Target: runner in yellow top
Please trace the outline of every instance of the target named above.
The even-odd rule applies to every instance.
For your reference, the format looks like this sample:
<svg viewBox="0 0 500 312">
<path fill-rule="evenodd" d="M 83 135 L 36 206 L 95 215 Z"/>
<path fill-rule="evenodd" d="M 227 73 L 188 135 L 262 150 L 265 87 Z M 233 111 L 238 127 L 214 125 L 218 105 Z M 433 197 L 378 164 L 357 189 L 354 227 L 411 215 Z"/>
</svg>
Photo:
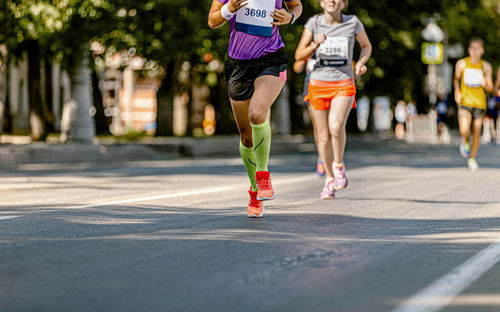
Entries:
<svg viewBox="0 0 500 312">
<path fill-rule="evenodd" d="M 469 57 L 459 60 L 456 65 L 454 78 L 455 100 L 459 108 L 458 115 L 459 129 L 463 140 L 460 146 L 460 151 L 463 157 L 468 159 L 468 166 L 471 171 L 477 171 L 479 167 L 477 163 L 476 158 L 480 143 L 480 137 L 483 124 L 483 119 L 487 107 L 485 91 L 490 92 L 494 91 L 492 79 L 492 68 L 491 64 L 481 59 L 484 53 L 484 42 L 478 38 L 472 38 L 468 48 Z M 470 131 L 472 123 L 472 143 L 470 143 Z"/>
</svg>

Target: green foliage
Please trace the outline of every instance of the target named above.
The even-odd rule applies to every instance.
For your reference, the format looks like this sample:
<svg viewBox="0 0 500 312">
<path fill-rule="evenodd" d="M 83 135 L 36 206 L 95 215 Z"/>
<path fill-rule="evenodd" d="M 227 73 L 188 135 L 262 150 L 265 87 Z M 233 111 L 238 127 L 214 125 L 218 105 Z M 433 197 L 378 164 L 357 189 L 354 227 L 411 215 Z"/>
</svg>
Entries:
<svg viewBox="0 0 500 312">
<path fill-rule="evenodd" d="M 358 85 L 360 92 L 373 96 L 383 94 L 390 95 L 394 100 L 402 98 L 415 98 L 422 94 L 423 77 L 426 73 L 426 66 L 420 62 L 420 51 L 423 41 L 421 33 L 427 19 L 437 16 L 439 25 L 448 33 L 448 40 L 451 44 L 460 43 L 466 47 L 470 38 L 476 36 L 484 39 L 486 44 L 485 59 L 499 66 L 500 58 L 500 4 L 494 0 L 473 0 L 469 1 L 461 0 L 428 1 L 420 0 L 408 0 L 404 1 L 390 0 L 355 0 L 350 2 L 346 14 L 353 14 L 359 17 L 364 25 L 373 47 L 372 57 L 368 64 L 369 69 Z M 300 37 L 301 27 L 288 26 L 282 28 L 281 32 L 286 43 L 288 52 L 292 56 Z M 304 10 L 303 16 L 299 19 L 298 24 L 305 24 L 307 18 L 321 11 L 316 0 L 303 0 Z"/>
<path fill-rule="evenodd" d="M 164 66 L 175 59 L 189 60 L 195 68 L 200 69 L 211 86 L 217 83 L 211 70 L 204 67 L 208 59 L 225 59 L 229 35 L 227 26 L 212 31 L 206 23 L 212 0 L 2 0 L 0 4 L 0 44 L 6 44 L 12 55 L 20 55 L 29 40 L 37 40 L 43 57 L 55 59 L 66 64 L 72 63 L 92 38 L 117 51 L 132 49 L 135 53 Z M 500 21 L 498 0 L 447 0 L 439 1 L 417 0 L 352 0 L 346 14 L 356 14 L 363 23 L 374 48 L 372 58 L 368 64 L 369 70 L 359 85 L 360 91 L 370 95 L 389 94 L 395 99 L 421 95 L 422 83 L 426 68 L 420 61 L 420 49 L 423 42 L 420 34 L 426 18 L 439 15 L 438 24 L 448 32 L 448 42 L 466 44 L 472 36 L 479 36 L 486 41 L 486 59 L 497 65 L 500 59 Z M 305 23 L 309 17 L 321 11 L 318 0 L 303 0 L 303 14 L 295 25 L 284 26 L 280 29 L 291 62 Z M 291 88 L 300 89 L 300 79 L 295 79 L 298 85 Z"/>
<path fill-rule="evenodd" d="M 456 0 L 448 0 L 444 2 L 443 18 L 442 22 L 449 35 L 449 41 L 452 43 L 460 43 L 466 48 L 469 42 L 472 37 L 479 37 L 485 41 L 485 54 L 484 58 L 499 67 L 500 63 L 500 2 L 493 0 L 474 1 Z"/>
<path fill-rule="evenodd" d="M 77 58 L 82 56 L 84 48 L 92 37 L 103 34 L 113 28 L 113 24 L 106 22 L 114 8 L 107 0 L 55 0 L 51 1 L 33 0 L 22 0 L 18 1 L 8 0 L 2 3 L 2 15 L 0 15 L 0 28 L 5 35 L 0 37 L 0 43 L 5 43 L 14 56 L 19 55 L 27 48 L 27 43 L 35 40 L 40 48 L 40 56 L 45 58 L 54 59 L 66 65 Z"/>
</svg>

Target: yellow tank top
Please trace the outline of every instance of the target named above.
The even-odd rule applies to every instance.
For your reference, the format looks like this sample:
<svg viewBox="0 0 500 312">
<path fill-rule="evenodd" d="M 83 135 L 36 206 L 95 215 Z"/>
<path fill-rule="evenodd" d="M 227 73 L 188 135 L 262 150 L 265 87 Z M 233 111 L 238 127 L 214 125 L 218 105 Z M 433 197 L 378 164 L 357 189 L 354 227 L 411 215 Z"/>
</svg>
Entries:
<svg viewBox="0 0 500 312">
<path fill-rule="evenodd" d="M 469 57 L 464 59 L 466 64 L 465 68 L 462 74 L 461 80 L 462 106 L 484 109 L 487 107 L 486 96 L 484 88 L 480 86 L 484 76 L 483 67 L 483 63 L 482 59 L 478 64 L 472 64 Z"/>
</svg>

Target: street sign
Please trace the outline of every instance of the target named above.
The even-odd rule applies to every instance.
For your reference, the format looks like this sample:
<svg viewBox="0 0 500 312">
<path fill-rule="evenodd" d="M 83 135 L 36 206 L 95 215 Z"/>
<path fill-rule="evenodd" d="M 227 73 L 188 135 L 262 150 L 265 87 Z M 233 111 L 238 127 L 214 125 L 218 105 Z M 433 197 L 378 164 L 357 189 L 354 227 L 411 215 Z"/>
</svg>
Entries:
<svg viewBox="0 0 500 312">
<path fill-rule="evenodd" d="M 431 21 L 427 25 L 423 30 L 421 34 L 424 39 L 428 41 L 436 42 L 440 42 L 445 39 L 445 34 L 444 32 L 435 22 Z"/>
<path fill-rule="evenodd" d="M 427 65 L 432 64 L 441 64 L 443 61 L 443 46 L 439 43 L 429 43 L 427 42 L 422 45 L 422 62 Z"/>
</svg>

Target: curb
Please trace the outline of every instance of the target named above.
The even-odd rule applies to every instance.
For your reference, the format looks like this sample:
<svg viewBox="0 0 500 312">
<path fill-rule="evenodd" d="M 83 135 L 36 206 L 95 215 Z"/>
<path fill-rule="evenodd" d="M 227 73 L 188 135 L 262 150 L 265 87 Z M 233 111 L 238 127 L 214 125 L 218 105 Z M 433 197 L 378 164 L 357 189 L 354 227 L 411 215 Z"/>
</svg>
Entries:
<svg viewBox="0 0 500 312">
<path fill-rule="evenodd" d="M 172 159 L 186 157 L 226 157 L 239 155 L 238 142 L 239 136 L 223 136 L 221 137 L 199 138 L 179 138 L 175 137 L 161 138 L 145 138 L 138 142 L 132 143 L 120 142 L 111 138 L 102 140 L 97 144 L 62 144 L 36 143 L 17 145 L 0 145 L 0 169 L 11 170 L 17 170 L 20 165 L 30 164 L 79 163 L 118 162 L 122 161 L 143 160 Z M 311 138 L 300 136 L 274 136 L 271 148 L 271 153 L 282 154 L 300 152 L 307 152 L 315 149 Z"/>
</svg>

